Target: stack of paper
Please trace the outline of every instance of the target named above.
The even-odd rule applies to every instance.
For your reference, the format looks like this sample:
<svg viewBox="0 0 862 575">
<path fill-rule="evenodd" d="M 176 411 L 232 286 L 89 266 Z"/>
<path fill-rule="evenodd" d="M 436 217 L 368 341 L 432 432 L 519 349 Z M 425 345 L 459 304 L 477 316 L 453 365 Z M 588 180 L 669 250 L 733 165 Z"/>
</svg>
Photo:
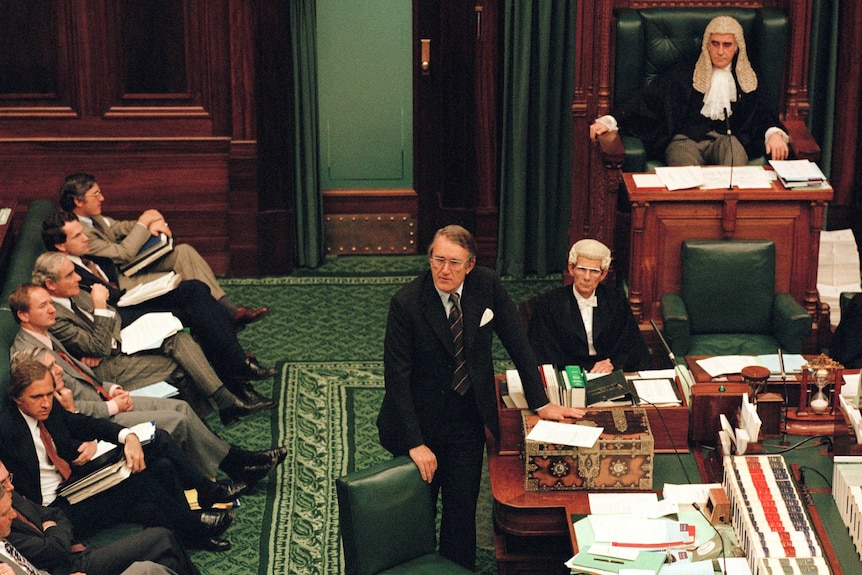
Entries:
<svg viewBox="0 0 862 575">
<path fill-rule="evenodd" d="M 840 321 L 840 303 L 839 299 L 842 292 L 858 292 L 862 291 L 860 283 L 860 258 L 854 234 L 850 229 L 829 231 L 821 231 L 818 264 L 817 287 L 821 300 L 830 305 L 830 322 L 835 327 Z"/>
<path fill-rule="evenodd" d="M 782 184 L 787 188 L 794 188 L 816 186 L 820 186 L 826 181 L 826 177 L 817 165 L 809 160 L 770 160 L 769 162 L 775 171 Z"/>
</svg>

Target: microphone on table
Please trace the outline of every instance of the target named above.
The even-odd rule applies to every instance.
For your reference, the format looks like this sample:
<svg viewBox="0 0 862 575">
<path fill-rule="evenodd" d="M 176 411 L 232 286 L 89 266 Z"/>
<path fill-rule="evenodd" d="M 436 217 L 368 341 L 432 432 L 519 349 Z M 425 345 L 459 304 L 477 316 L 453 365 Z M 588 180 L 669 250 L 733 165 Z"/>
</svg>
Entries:
<svg viewBox="0 0 862 575">
<path fill-rule="evenodd" d="M 778 351 L 778 357 L 782 382 L 783 384 L 783 416 L 781 438 L 779 444 L 781 446 L 789 446 L 789 442 L 786 437 L 787 433 L 787 412 L 788 408 L 787 399 L 787 379 L 782 349 L 779 346 Z"/>
<path fill-rule="evenodd" d="M 734 155 L 733 147 L 732 134 L 727 108 L 724 108 L 724 117 L 726 128 L 726 133 L 728 137 L 728 141 L 730 145 L 731 158 L 730 159 L 730 175 L 728 189 L 730 191 L 733 187 L 733 177 Z"/>
<path fill-rule="evenodd" d="M 665 351 L 673 366 L 675 373 L 684 387 L 684 392 L 688 400 L 691 390 L 691 388 L 695 383 L 693 375 L 687 365 L 681 365 L 677 363 L 675 356 L 660 330 L 658 328 L 654 320 L 650 319 L 650 324 L 657 335 Z"/>
</svg>

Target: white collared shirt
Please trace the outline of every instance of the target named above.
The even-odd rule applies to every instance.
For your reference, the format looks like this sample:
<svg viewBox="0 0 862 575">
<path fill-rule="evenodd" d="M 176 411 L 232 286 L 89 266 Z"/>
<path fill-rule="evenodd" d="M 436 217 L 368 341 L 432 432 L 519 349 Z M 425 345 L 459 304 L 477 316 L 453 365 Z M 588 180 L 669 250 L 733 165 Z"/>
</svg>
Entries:
<svg viewBox="0 0 862 575">
<path fill-rule="evenodd" d="M 454 304 L 452 302 L 450 299 L 450 293 L 441 290 L 435 286 L 434 287 L 442 301 L 447 318 Z M 463 286 L 463 282 L 455 292 L 459 297 L 459 301 L 462 301 L 461 297 L 464 285 Z M 463 313 L 463 306 L 462 311 Z"/>
<path fill-rule="evenodd" d="M 573 284 L 572 288 L 583 322 L 586 334 L 588 347 L 588 352 L 591 357 L 597 355 L 593 341 L 593 312 L 594 306 L 587 302 L 595 300 L 595 291 L 590 298 L 585 298 L 578 293 Z"/>
<path fill-rule="evenodd" d="M 40 484 L 40 490 L 42 494 L 42 505 L 50 505 L 57 497 L 56 493 L 59 486 L 63 479 L 62 475 L 56 467 L 50 460 L 41 438 L 37 420 L 19 409 L 27 425 L 34 443 L 39 468 Z"/>
</svg>

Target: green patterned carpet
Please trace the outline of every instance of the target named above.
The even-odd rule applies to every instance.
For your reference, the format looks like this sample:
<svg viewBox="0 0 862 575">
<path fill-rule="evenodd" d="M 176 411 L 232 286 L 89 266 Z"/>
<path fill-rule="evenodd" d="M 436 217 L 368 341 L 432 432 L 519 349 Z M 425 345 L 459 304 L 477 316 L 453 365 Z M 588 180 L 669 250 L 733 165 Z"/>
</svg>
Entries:
<svg viewBox="0 0 862 575">
<path fill-rule="evenodd" d="M 245 306 L 270 305 L 274 311 L 263 321 L 240 332 L 240 339 L 247 351 L 254 352 L 265 363 L 280 366 L 279 382 L 265 381 L 255 386 L 262 392 L 276 394 L 279 407 L 276 411 L 255 415 L 225 429 L 214 413 L 206 421 L 228 442 L 255 450 L 283 443 L 291 446 L 291 454 L 281 467 L 259 486 L 255 493 L 244 497 L 236 519 L 227 534 L 234 548 L 222 554 L 193 552 L 193 559 L 205 575 L 250 575 L 275 573 L 336 575 L 343 572 L 337 521 L 337 502 L 334 489 L 335 478 L 349 471 L 364 468 L 389 456 L 378 444 L 374 423 L 383 394 L 382 347 L 389 300 L 396 290 L 421 272 L 428 263 L 424 256 L 359 256 L 332 258 L 318 270 L 306 270 L 293 276 L 250 280 L 228 279 L 221 282 L 232 298 Z M 479 573 L 497 573 L 493 558 L 490 493 L 485 480 L 477 520 L 479 528 Z M 560 275 L 547 278 L 503 281 L 516 303 L 560 285 Z M 495 341 L 495 356 L 501 370 L 508 366 L 504 349 Z"/>
</svg>

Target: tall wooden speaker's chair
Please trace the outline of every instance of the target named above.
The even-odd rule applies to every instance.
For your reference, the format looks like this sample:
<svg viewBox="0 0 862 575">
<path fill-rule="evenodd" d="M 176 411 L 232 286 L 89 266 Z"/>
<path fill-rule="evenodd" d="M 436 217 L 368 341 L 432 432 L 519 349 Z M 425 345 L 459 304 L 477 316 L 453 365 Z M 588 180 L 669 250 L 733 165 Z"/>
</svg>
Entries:
<svg viewBox="0 0 862 575">
<path fill-rule="evenodd" d="M 740 22 L 745 34 L 748 55 L 758 76 L 760 89 L 765 89 L 775 110 L 785 125 L 791 138 L 791 151 L 796 158 L 819 160 L 820 150 L 796 109 L 802 104 L 786 96 L 789 90 L 786 74 L 789 47 L 797 36 L 790 37 L 791 28 L 786 14 L 780 10 L 767 8 L 646 8 L 642 9 L 620 9 L 616 11 L 615 63 L 612 75 L 612 94 L 611 111 L 664 71 L 681 61 L 696 58 L 701 48 L 703 30 L 715 16 L 730 15 Z M 664 162 L 662 158 L 648 157 L 643 141 L 633 137 L 619 136 L 618 132 L 608 132 L 597 139 L 605 169 L 616 171 L 635 172 L 653 171 Z M 751 160 L 763 164 L 764 158 Z M 605 180 L 614 183 L 614 176 Z"/>
<path fill-rule="evenodd" d="M 436 554 L 436 531 L 434 509 L 429 486 L 422 480 L 417 467 L 409 457 L 403 456 L 336 479 L 336 486 L 339 508 L 339 521 L 344 554 L 346 575 L 404 574 L 417 575 L 455 575 L 471 573 L 464 568 Z"/>
</svg>

